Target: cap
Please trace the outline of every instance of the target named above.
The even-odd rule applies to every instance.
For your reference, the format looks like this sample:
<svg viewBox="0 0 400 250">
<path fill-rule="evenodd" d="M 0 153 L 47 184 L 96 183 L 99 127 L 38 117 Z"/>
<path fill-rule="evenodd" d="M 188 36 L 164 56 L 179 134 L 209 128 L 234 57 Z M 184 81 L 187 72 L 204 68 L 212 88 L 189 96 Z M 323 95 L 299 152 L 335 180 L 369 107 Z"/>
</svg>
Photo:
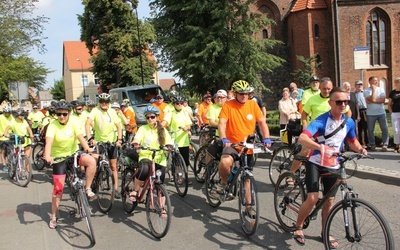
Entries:
<svg viewBox="0 0 400 250">
<path fill-rule="evenodd" d="M 227 92 L 225 90 L 221 89 L 216 92 L 216 96 L 222 96 L 227 97 Z"/>
<path fill-rule="evenodd" d="M 111 106 L 111 108 L 120 108 L 120 106 L 117 102 L 113 102 Z"/>
<path fill-rule="evenodd" d="M 212 95 L 208 93 L 204 95 L 203 98 L 204 99 L 213 97 L 212 96 Z"/>
<path fill-rule="evenodd" d="M 125 102 L 121 102 L 120 106 L 122 107 L 123 106 L 127 106 L 127 103 Z"/>
<path fill-rule="evenodd" d="M 156 99 L 164 99 L 164 98 L 162 94 L 158 94 L 156 97 Z"/>
<path fill-rule="evenodd" d="M 38 107 L 39 106 L 35 105 L 34 104 L 33 109 L 38 108 Z"/>
<path fill-rule="evenodd" d="M 355 85 L 363 85 L 363 82 L 361 80 L 357 80 L 355 83 Z"/>
<path fill-rule="evenodd" d="M 314 75 L 310 78 L 310 82 L 317 81 L 319 82 L 321 80 L 317 77 L 319 76 Z"/>
</svg>

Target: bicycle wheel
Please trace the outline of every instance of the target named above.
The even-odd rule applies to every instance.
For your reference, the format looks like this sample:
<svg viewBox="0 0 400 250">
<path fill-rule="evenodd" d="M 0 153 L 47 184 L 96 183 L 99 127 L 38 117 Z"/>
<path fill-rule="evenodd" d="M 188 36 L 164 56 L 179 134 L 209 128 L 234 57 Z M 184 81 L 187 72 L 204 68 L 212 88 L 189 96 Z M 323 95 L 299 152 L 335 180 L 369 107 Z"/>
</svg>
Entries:
<svg viewBox="0 0 400 250">
<path fill-rule="evenodd" d="M 6 156 L 6 165 L 8 168 L 8 175 L 10 179 L 13 179 L 15 175 L 15 164 L 13 162 L 13 157 L 12 153 L 11 153 Z"/>
<path fill-rule="evenodd" d="M 279 177 L 282 173 L 282 172 L 290 170 L 291 165 L 293 160 L 292 149 L 290 146 L 281 146 L 275 150 L 270 162 L 269 167 L 269 177 L 272 184 L 275 185 Z"/>
<path fill-rule="evenodd" d="M 218 207 L 221 203 L 220 196 L 221 195 L 216 192 L 215 187 L 218 183 L 220 179 L 218 168 L 218 162 L 214 161 L 210 164 L 209 164 L 206 170 L 205 183 L 207 202 L 213 207 Z"/>
<path fill-rule="evenodd" d="M 122 181 L 121 185 L 122 189 L 121 192 L 123 207 L 125 211 L 125 212 L 129 214 L 133 212 L 138 203 L 136 200 L 136 202 L 132 202 L 129 198 L 129 194 L 133 191 L 134 191 L 134 182 L 132 177 L 134 173 L 134 170 L 130 169 L 125 169 L 122 176 Z"/>
<path fill-rule="evenodd" d="M 327 220 L 324 229 L 323 238 L 325 249 L 333 249 L 329 240 L 329 236 L 331 236 L 337 241 L 338 245 L 335 249 L 394 249 L 394 242 L 392 232 L 387 222 L 380 212 L 371 204 L 369 202 L 356 198 L 351 198 L 350 203 L 339 202 L 333 206 L 327 217 Z M 349 235 L 346 235 L 345 226 L 345 219 L 344 215 L 345 213 L 348 219 Z"/>
<path fill-rule="evenodd" d="M 161 238 L 165 236 L 168 231 L 170 226 L 172 213 L 171 214 L 172 209 L 170 199 L 166 189 L 164 185 L 156 183 L 151 193 L 150 189 L 147 194 L 146 203 L 146 212 L 147 222 L 150 230 L 153 236 L 157 238 Z"/>
<path fill-rule="evenodd" d="M 305 191 L 302 183 L 297 180 L 295 176 L 292 172 L 285 172 L 279 178 L 275 187 L 274 196 L 274 207 L 275 213 L 280 224 L 285 231 L 290 232 L 295 229 L 295 225 L 300 207 L 306 197 Z M 294 183 L 294 185 L 290 183 L 290 178 Z"/>
<path fill-rule="evenodd" d="M 41 170 L 45 167 L 46 163 L 43 158 L 44 152 L 44 144 L 40 142 L 39 142 L 33 147 L 32 152 L 32 161 L 36 169 L 37 170 Z"/>
<path fill-rule="evenodd" d="M 259 210 L 258 191 L 256 183 L 254 177 L 250 176 L 246 176 L 240 181 L 239 188 L 238 200 L 239 206 L 239 212 L 241 221 L 241 225 L 243 230 L 246 235 L 253 235 L 256 231 L 258 227 L 259 221 Z"/>
<path fill-rule="evenodd" d="M 15 169 L 15 175 L 17 184 L 22 187 L 26 187 L 29 183 L 32 177 L 32 167 L 28 158 L 24 155 L 22 156 L 21 156 L 19 161 Z"/>
<path fill-rule="evenodd" d="M 91 221 L 91 216 L 92 212 L 91 211 L 87 200 L 86 195 L 83 190 L 83 187 L 78 190 L 78 194 L 77 198 L 78 206 L 80 213 L 81 217 L 85 219 L 86 227 L 87 225 L 88 232 L 92 246 L 95 245 L 96 241 L 95 242 L 95 237 Z"/>
<path fill-rule="evenodd" d="M 99 173 L 97 177 L 97 190 L 96 190 L 98 205 L 101 212 L 106 213 L 111 210 L 113 204 L 115 191 L 114 184 L 114 180 L 113 175 L 110 169 L 107 164 L 103 164 L 105 165 L 100 169 L 102 169 Z"/>
<path fill-rule="evenodd" d="M 175 153 L 173 157 L 172 163 L 173 165 L 172 170 L 174 177 L 174 184 L 177 191 L 180 196 L 183 197 L 187 194 L 188 188 L 189 179 L 188 178 L 188 172 L 187 167 L 183 158 L 181 154 L 177 153 Z"/>
<path fill-rule="evenodd" d="M 198 150 L 198 146 L 193 142 L 191 140 L 190 144 L 189 149 L 189 154 L 190 168 L 191 168 L 193 172 L 194 170 L 194 164 L 195 158 L 197 154 Z"/>
<path fill-rule="evenodd" d="M 207 152 L 208 146 L 209 145 L 204 145 L 198 150 L 196 155 L 194 159 L 194 170 L 193 170 L 195 177 L 196 181 L 200 182 L 198 183 L 202 183 L 205 181 L 206 169 L 207 171 L 206 164 L 206 157 L 208 154 L 208 150 Z M 209 157 L 211 157 L 210 154 Z"/>
</svg>

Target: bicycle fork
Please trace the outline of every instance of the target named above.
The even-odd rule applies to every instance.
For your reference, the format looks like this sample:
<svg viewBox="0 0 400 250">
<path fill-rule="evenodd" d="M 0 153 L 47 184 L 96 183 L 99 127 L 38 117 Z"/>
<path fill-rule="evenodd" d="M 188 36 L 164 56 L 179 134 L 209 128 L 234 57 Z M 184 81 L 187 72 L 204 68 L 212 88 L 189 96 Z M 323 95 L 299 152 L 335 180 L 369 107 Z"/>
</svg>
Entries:
<svg viewBox="0 0 400 250">
<path fill-rule="evenodd" d="M 349 192 L 345 193 L 342 190 L 342 195 L 344 198 L 342 202 L 343 212 L 344 221 L 345 227 L 346 237 L 349 242 L 360 242 L 362 239 L 361 233 L 360 233 L 358 225 L 358 218 L 355 205 L 352 201 L 352 198 L 356 198 L 356 194 L 353 193 L 351 187 L 348 187 L 349 191 Z M 353 222 L 354 236 L 352 236 L 350 231 L 349 212 L 346 208 L 350 208 Z"/>
</svg>

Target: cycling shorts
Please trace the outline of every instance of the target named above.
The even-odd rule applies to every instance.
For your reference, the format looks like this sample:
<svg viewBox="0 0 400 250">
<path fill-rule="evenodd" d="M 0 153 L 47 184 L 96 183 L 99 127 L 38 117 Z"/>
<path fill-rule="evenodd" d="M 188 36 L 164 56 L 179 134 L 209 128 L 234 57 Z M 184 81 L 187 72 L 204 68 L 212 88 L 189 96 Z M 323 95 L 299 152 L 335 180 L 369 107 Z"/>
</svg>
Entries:
<svg viewBox="0 0 400 250">
<path fill-rule="evenodd" d="M 333 173 L 337 173 L 340 171 L 337 169 L 332 169 L 325 167 L 320 166 L 310 162 L 306 162 L 306 174 L 305 181 L 308 194 L 309 193 L 315 192 L 319 192 L 319 186 L 320 188 L 319 181 L 321 175 L 326 174 Z M 338 178 L 338 175 L 330 175 L 326 176 L 322 176 L 321 181 L 323 189 L 322 191 L 324 196 L 325 196 L 336 182 Z M 331 197 L 335 197 L 336 191 L 335 193 L 331 195 Z"/>
</svg>

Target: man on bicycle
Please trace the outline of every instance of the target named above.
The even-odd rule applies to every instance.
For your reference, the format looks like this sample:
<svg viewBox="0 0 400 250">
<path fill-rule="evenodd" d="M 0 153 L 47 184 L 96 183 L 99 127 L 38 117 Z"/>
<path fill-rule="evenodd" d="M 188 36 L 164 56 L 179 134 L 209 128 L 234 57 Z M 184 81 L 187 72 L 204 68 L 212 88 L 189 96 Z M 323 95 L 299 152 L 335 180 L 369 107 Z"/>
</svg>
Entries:
<svg viewBox="0 0 400 250">
<path fill-rule="evenodd" d="M 99 95 L 99 105 L 91 111 L 85 125 L 86 132 L 87 138 L 90 138 L 88 143 L 96 144 L 96 142 L 107 142 L 116 143 L 111 145 L 107 153 L 109 160 L 110 166 L 113 173 L 113 177 L 115 182 L 115 198 L 120 199 L 122 195 L 118 191 L 118 174 L 117 169 L 118 147 L 120 147 L 122 143 L 122 132 L 120 120 L 115 110 L 110 107 L 111 97 L 108 93 L 103 93 Z M 95 134 L 94 138 L 91 138 L 91 132 L 90 130 L 92 122 L 94 127 Z M 116 127 L 117 133 L 114 132 Z"/>
<path fill-rule="evenodd" d="M 220 113 L 219 118 L 218 130 L 224 147 L 219 166 L 220 182 L 216 188 L 217 193 L 224 194 L 227 184 L 227 179 L 235 160 L 237 159 L 238 153 L 235 148 L 229 147 L 233 143 L 239 143 L 245 141 L 248 135 L 254 134 L 256 123 L 260 126 L 263 136 L 263 142 L 265 146 L 270 147 L 271 143 L 268 125 L 266 123 L 266 118 L 262 113 L 256 102 L 249 100 L 249 93 L 253 91 L 248 82 L 242 80 L 238 80 L 232 84 L 232 90 L 235 96 L 235 99 L 225 102 Z M 256 212 L 250 206 L 247 212 L 250 217 L 254 217 Z M 253 157 L 249 154 L 248 158 L 249 162 L 248 166 L 252 166 Z M 249 185 L 245 185 L 245 189 L 249 191 Z M 251 197 L 246 196 L 246 200 L 251 199 Z M 244 193 L 249 194 L 249 192 Z"/>
<path fill-rule="evenodd" d="M 310 123 L 300 136 L 298 142 L 301 145 L 312 152 L 306 165 L 306 175 L 305 179 L 307 191 L 307 198 L 302 204 L 298 213 L 298 218 L 296 224 L 296 228 L 293 232 L 293 237 L 296 242 L 301 245 L 305 245 L 305 238 L 303 232 L 303 224 L 305 220 L 318 200 L 319 190 L 319 179 L 322 174 L 337 172 L 340 166 L 337 158 L 333 153 L 339 152 L 343 145 L 345 138 L 348 142 L 351 149 L 361 154 L 367 155 L 367 151 L 362 147 L 357 139 L 355 129 L 355 122 L 351 119 L 344 120 L 346 117 L 345 112 L 348 101 L 348 94 L 346 89 L 342 88 L 334 88 L 330 93 L 330 98 L 329 103 L 331 110 L 323 114 Z M 338 177 L 334 175 L 322 179 L 321 182 L 323 186 L 323 194 L 326 194 L 336 182 Z M 333 205 L 334 199 L 333 195 L 324 205 L 322 209 L 322 229 L 328 214 Z M 338 244 L 333 237 L 329 238 L 332 248 L 336 248 Z M 334 136 L 327 136 L 335 131 Z M 341 129 L 336 131 L 337 127 L 342 127 Z"/>
</svg>

